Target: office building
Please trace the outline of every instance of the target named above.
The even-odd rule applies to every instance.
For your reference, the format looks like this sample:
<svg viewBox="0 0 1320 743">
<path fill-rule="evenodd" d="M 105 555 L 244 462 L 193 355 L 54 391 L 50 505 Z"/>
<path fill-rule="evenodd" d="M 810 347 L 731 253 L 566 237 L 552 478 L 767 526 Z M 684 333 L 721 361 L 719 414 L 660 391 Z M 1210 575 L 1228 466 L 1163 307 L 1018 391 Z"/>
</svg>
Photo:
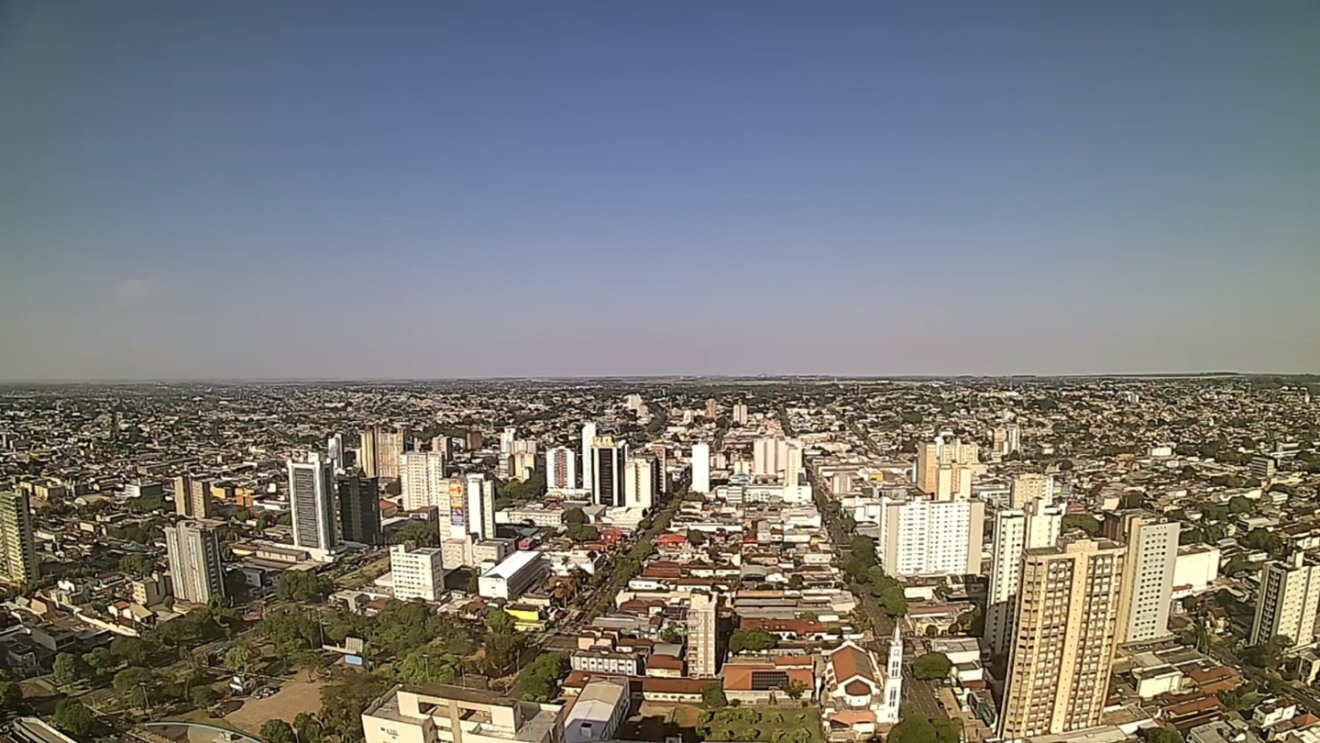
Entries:
<svg viewBox="0 0 1320 743">
<path fill-rule="evenodd" d="M 386 429 L 378 427 L 362 432 L 359 465 L 368 477 L 391 479 L 399 479 L 400 457 L 405 451 L 406 429 Z"/>
<path fill-rule="evenodd" d="M 403 686 L 370 704 L 361 715 L 365 743 L 564 743 L 563 709 L 561 705 L 521 701 L 496 693 L 463 687 L 428 684 L 422 687 Z"/>
<path fill-rule="evenodd" d="M 581 442 L 582 488 L 587 491 L 594 492 L 593 485 L 593 455 L 592 446 L 596 437 L 597 429 L 595 422 L 584 423 L 581 433 Z"/>
<path fill-rule="evenodd" d="M 630 508 L 651 509 L 655 501 L 657 485 L 657 466 L 654 458 L 647 456 L 629 458 L 624 466 L 624 500 L 622 504 Z"/>
<path fill-rule="evenodd" d="M 616 442 L 611 436 L 599 436 L 593 439 L 591 451 L 593 504 L 614 507 L 625 505 L 624 467 L 627 459 L 627 444 L 621 441 Z"/>
<path fill-rule="evenodd" d="M 225 597 L 224 578 L 218 542 L 214 528 L 218 522 L 206 522 L 189 520 L 164 528 L 173 594 L 177 600 L 197 604 L 205 604 L 214 598 Z"/>
<path fill-rule="evenodd" d="M 473 473 L 466 476 L 464 484 L 466 496 L 466 501 L 463 519 L 457 526 L 463 527 L 462 536 L 471 536 L 475 542 L 496 537 L 496 529 L 494 513 L 494 482 L 482 474 Z M 451 516 L 451 527 L 455 525 Z"/>
<path fill-rule="evenodd" d="M 327 444 L 328 459 L 333 470 L 337 473 L 343 471 L 345 466 L 344 459 L 344 455 L 345 451 L 342 434 L 336 434 L 328 437 Z"/>
<path fill-rule="evenodd" d="M 1289 559 L 1269 562 L 1262 570 L 1255 614 L 1249 641 L 1251 645 L 1263 644 L 1278 636 L 1288 637 L 1290 643 L 1287 651 L 1314 645 L 1317 607 L 1320 602 L 1320 566 L 1315 558 L 1299 551 L 1292 554 Z"/>
<path fill-rule="evenodd" d="M 528 590 L 540 584 L 548 571 L 548 567 L 540 550 L 516 551 L 497 565 L 478 577 L 479 595 L 486 598 L 494 598 L 509 601 L 515 600 Z"/>
<path fill-rule="evenodd" d="M 1081 539 L 1058 546 L 1024 550 L 1009 670 L 1000 720 L 1000 736 L 1007 741 L 1067 733 L 1099 725 L 1108 693 L 1113 660 L 1116 653 L 1125 547 L 1108 540 Z"/>
<path fill-rule="evenodd" d="M 719 604 L 719 596 L 694 591 L 690 597 L 686 625 L 686 664 L 689 677 L 713 677 L 717 675 L 718 610 Z"/>
<path fill-rule="evenodd" d="M 923 499 L 896 499 L 884 498 L 880 514 L 880 535 L 877 551 L 887 572 L 894 576 L 927 576 L 980 574 L 980 568 L 984 519 L 984 505 L 980 500 L 935 501 Z"/>
<path fill-rule="evenodd" d="M 962 442 L 956 438 L 946 444 L 944 437 L 937 437 L 933 442 L 919 445 L 914 480 L 921 491 L 934 496 L 939 500 L 962 499 L 969 497 L 973 468 L 979 461 L 979 452 L 976 444 Z"/>
<path fill-rule="evenodd" d="M 1010 649 L 1021 571 L 1021 560 L 1024 550 L 1055 546 L 1060 533 L 1065 507 L 1045 500 L 1031 500 L 1020 510 L 1013 509 L 1000 511 L 996 516 L 992 546 L 992 565 L 990 573 L 985 618 L 985 638 L 993 657 L 1006 657 Z"/>
<path fill-rule="evenodd" d="M 1176 522 L 1161 522 L 1152 514 L 1130 512 L 1107 514 L 1104 523 L 1104 537 L 1126 544 L 1124 591 L 1120 605 L 1119 644 L 1147 642 L 1169 636 L 1168 621 L 1172 600 L 1172 590 L 1179 545 L 1180 525 Z"/>
<path fill-rule="evenodd" d="M 706 494 L 711 491 L 710 479 L 711 461 L 709 444 L 700 443 L 692 445 L 692 475 L 690 490 L 695 493 Z"/>
<path fill-rule="evenodd" d="M 444 513 L 448 505 L 448 480 L 446 476 L 446 461 L 443 453 L 432 451 L 415 451 L 402 454 L 400 462 L 400 481 L 403 506 L 405 510 L 416 511 L 431 507 L 439 507 Z"/>
<path fill-rule="evenodd" d="M 378 479 L 364 477 L 360 471 L 354 473 L 340 476 L 336 480 L 342 536 L 345 541 L 374 546 L 382 544 L 381 519 Z"/>
<path fill-rule="evenodd" d="M 408 545 L 395 544 L 390 547 L 390 566 L 394 597 L 403 601 L 418 599 L 431 602 L 440 601 L 445 593 L 444 581 L 446 573 L 443 562 L 443 554 L 441 548 L 423 547 L 410 549 Z"/>
<path fill-rule="evenodd" d="M 10 583 L 21 584 L 37 580 L 40 576 L 40 566 L 35 546 L 29 493 L 23 491 L 0 491 L 0 548 L 3 554 L 2 577 Z"/>
<path fill-rule="evenodd" d="M 1259 455 L 1254 457 L 1250 460 L 1249 467 L 1249 471 L 1253 479 L 1264 481 L 1270 480 L 1276 474 L 1277 464 L 1275 458 L 1270 456 Z"/>
<path fill-rule="evenodd" d="M 210 518 L 213 513 L 213 509 L 211 493 L 211 484 L 205 480 L 185 476 L 174 477 L 174 498 L 177 515 L 187 518 L 198 518 L 203 519 Z"/>
<path fill-rule="evenodd" d="M 1040 501 L 1047 503 L 1053 503 L 1055 496 L 1055 483 L 1053 477 L 1049 475 L 1034 473 L 1017 475 L 1012 481 L 1010 495 L 1010 504 L 1012 509 L 1022 510 L 1029 503 Z"/>
<path fill-rule="evenodd" d="M 317 453 L 310 453 L 300 460 L 292 459 L 287 461 L 288 488 L 294 545 L 307 550 L 316 560 L 325 560 L 338 549 L 340 542 L 337 514 L 334 505 L 334 474 L 329 463 Z"/>
<path fill-rule="evenodd" d="M 668 463 L 668 450 L 666 446 L 663 442 L 653 442 L 649 446 L 651 452 L 656 460 L 656 488 L 657 496 L 662 496 L 668 493 L 669 489 Z"/>
<path fill-rule="evenodd" d="M 554 447 L 546 451 L 546 478 L 548 491 L 576 489 L 576 456 L 568 447 Z"/>
</svg>

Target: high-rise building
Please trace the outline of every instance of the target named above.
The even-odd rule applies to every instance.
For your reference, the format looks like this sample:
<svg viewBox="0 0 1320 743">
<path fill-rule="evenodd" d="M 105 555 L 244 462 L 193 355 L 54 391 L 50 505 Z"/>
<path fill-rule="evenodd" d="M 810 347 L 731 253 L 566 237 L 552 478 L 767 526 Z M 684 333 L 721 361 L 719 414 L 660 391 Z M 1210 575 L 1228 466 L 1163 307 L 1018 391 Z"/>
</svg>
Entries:
<svg viewBox="0 0 1320 743">
<path fill-rule="evenodd" d="M 915 480 L 918 488 L 940 500 L 969 497 L 973 468 L 979 461 L 979 452 L 976 443 L 964 443 L 955 438 L 947 444 L 942 436 L 929 443 L 918 446 Z"/>
<path fill-rule="evenodd" d="M 391 430 L 376 430 L 376 477 L 387 479 L 398 479 L 399 475 L 400 457 L 405 451 L 406 429 L 400 428 Z"/>
<path fill-rule="evenodd" d="M 614 507 L 625 505 L 624 467 L 627 459 L 627 444 L 622 441 L 617 442 L 610 436 L 598 436 L 593 440 L 591 452 L 593 495 L 593 504 Z"/>
<path fill-rule="evenodd" d="M 759 476 L 777 476 L 781 474 L 787 463 L 789 444 L 785 439 L 777 437 L 757 439 L 753 445 L 753 466 L 751 474 Z"/>
<path fill-rule="evenodd" d="M 1314 645 L 1317 608 L 1320 603 L 1320 565 L 1315 558 L 1299 551 L 1293 553 L 1288 560 L 1272 561 L 1262 569 L 1255 615 L 1249 640 L 1250 645 L 1264 644 L 1279 636 L 1287 637 L 1290 643 L 1286 651 Z"/>
<path fill-rule="evenodd" d="M 447 507 L 448 483 L 446 476 L 446 460 L 442 452 L 430 451 L 414 451 L 401 454 L 400 469 L 400 481 L 403 506 L 406 510 L 414 511 L 432 507 L 440 507 L 442 511 Z"/>
<path fill-rule="evenodd" d="M 334 505 L 334 474 L 328 462 L 323 460 L 318 453 L 309 453 L 301 461 L 293 459 L 287 461 L 288 487 L 294 545 L 307 550 L 315 559 L 324 560 L 339 547 L 340 539 L 336 511 Z"/>
<path fill-rule="evenodd" d="M 367 478 L 359 472 L 339 476 L 336 481 L 338 497 L 340 521 L 343 539 L 347 541 L 374 546 L 382 544 L 380 501 L 379 497 L 378 480 L 374 478 Z"/>
<path fill-rule="evenodd" d="M 500 453 L 504 457 L 510 456 L 513 452 L 514 443 L 517 439 L 517 426 L 508 426 L 503 429 L 499 435 Z"/>
<path fill-rule="evenodd" d="M 799 485 L 802 468 L 802 447 L 796 442 L 790 442 L 785 452 L 785 456 L 782 465 L 782 478 L 785 486 L 795 488 Z"/>
<path fill-rule="evenodd" d="M 712 421 L 716 419 L 718 414 L 718 405 L 716 399 L 707 399 L 705 407 L 705 417 Z"/>
<path fill-rule="evenodd" d="M 706 494 L 711 491 L 710 480 L 711 461 L 709 444 L 699 443 L 692 446 L 692 474 L 690 490 L 696 493 Z"/>
<path fill-rule="evenodd" d="M 692 592 L 687 613 L 686 630 L 686 663 L 689 677 L 713 677 L 717 675 L 717 658 L 716 647 L 718 635 L 718 596 L 705 593 Z"/>
<path fill-rule="evenodd" d="M 656 481 L 657 495 L 663 495 L 667 493 L 669 484 L 668 479 L 668 450 L 664 442 L 653 442 L 649 447 L 656 460 Z"/>
<path fill-rule="evenodd" d="M 327 449 L 329 462 L 336 473 L 344 470 L 344 447 L 342 434 L 336 434 L 328 437 L 327 442 Z"/>
<path fill-rule="evenodd" d="M 494 538 L 496 534 L 494 515 L 494 483 L 483 474 L 473 473 L 466 476 L 466 486 L 467 506 L 466 510 L 467 522 L 466 534 L 474 535 L 474 541 Z"/>
<path fill-rule="evenodd" d="M 223 598 L 225 594 L 223 573 L 218 542 L 215 531 L 216 522 L 188 520 L 165 528 L 167 554 L 174 596 L 179 600 L 197 604 L 205 604 L 214 598 Z"/>
<path fill-rule="evenodd" d="M 1274 457 L 1263 455 L 1253 456 L 1250 461 L 1249 466 L 1249 472 L 1253 479 L 1264 481 L 1270 479 L 1275 475 L 1277 468 L 1277 463 Z"/>
<path fill-rule="evenodd" d="M 211 518 L 212 512 L 211 483 L 208 481 L 185 476 L 174 477 L 174 495 L 176 511 L 179 515 L 188 518 Z"/>
<path fill-rule="evenodd" d="M 923 576 L 979 574 L 983 536 L 984 504 L 980 500 L 946 501 L 892 499 L 884 498 L 880 515 L 880 535 L 877 551 L 887 572 L 895 576 Z"/>
<path fill-rule="evenodd" d="M 733 404 L 731 416 L 733 423 L 740 425 L 747 425 L 748 417 L 748 409 L 747 405 L 740 403 Z"/>
<path fill-rule="evenodd" d="M 593 491 L 593 472 L 594 468 L 592 446 L 596 437 L 597 429 L 595 422 L 588 422 L 583 425 L 581 433 L 581 459 L 582 471 L 581 476 L 583 490 Z"/>
<path fill-rule="evenodd" d="M 1010 504 L 1012 509 L 1024 509 L 1028 503 L 1039 501 L 1050 503 L 1054 501 L 1055 484 L 1052 476 L 1034 473 L 1026 473 L 1014 477 L 1011 486 Z"/>
<path fill-rule="evenodd" d="M 548 490 L 567 490 L 576 488 L 576 467 L 575 454 L 568 447 L 554 447 L 546 451 L 546 478 Z"/>
<path fill-rule="evenodd" d="M 3 555 L 3 562 L 0 567 L 3 571 L 0 576 L 12 583 L 26 583 L 40 578 L 40 567 L 34 540 L 29 493 L 22 491 L 18 492 L 6 491 L 0 493 L 0 549 Z"/>
<path fill-rule="evenodd" d="M 622 504 L 630 508 L 636 508 L 651 509 L 654 503 L 656 492 L 656 480 L 657 468 L 654 458 L 646 456 L 628 458 L 624 468 L 624 500 Z"/>
<path fill-rule="evenodd" d="M 1126 543 L 1124 591 L 1120 608 L 1119 644 L 1152 641 L 1169 635 L 1168 622 L 1172 600 L 1172 590 L 1179 545 L 1180 524 L 1176 522 L 1162 522 L 1152 514 L 1136 512 L 1107 514 L 1104 523 L 1104 537 Z"/>
<path fill-rule="evenodd" d="M 431 602 L 440 601 L 445 593 L 444 581 L 446 572 L 443 565 L 442 549 L 433 547 L 410 548 L 410 545 L 395 544 L 390 547 L 390 567 L 393 584 L 394 598 L 403 601 L 418 599 Z"/>
<path fill-rule="evenodd" d="M 365 430 L 360 433 L 360 444 L 357 457 L 357 464 L 367 478 L 378 478 L 377 464 L 378 456 L 376 429 Z"/>
<path fill-rule="evenodd" d="M 1019 451 L 1021 447 L 1021 430 L 1019 425 L 1015 424 L 1007 424 L 1006 430 L 1005 454 L 1010 454 Z"/>
<path fill-rule="evenodd" d="M 1004 657 L 1009 652 L 1021 575 L 1021 560 L 1024 550 L 1055 546 L 1059 536 L 1065 507 L 1051 504 L 1048 500 L 1033 500 L 1026 503 L 1023 510 L 1012 509 L 1000 511 L 996 516 L 992 547 L 992 565 L 989 580 L 985 618 L 985 635 L 992 657 Z"/>
<path fill-rule="evenodd" d="M 1113 660 L 1116 652 L 1125 547 L 1109 540 L 1082 539 L 1059 546 L 1028 549 L 1024 551 L 1010 663 L 1000 722 L 1000 736 L 1008 741 L 1066 733 L 1099 725 L 1108 694 Z"/>
</svg>

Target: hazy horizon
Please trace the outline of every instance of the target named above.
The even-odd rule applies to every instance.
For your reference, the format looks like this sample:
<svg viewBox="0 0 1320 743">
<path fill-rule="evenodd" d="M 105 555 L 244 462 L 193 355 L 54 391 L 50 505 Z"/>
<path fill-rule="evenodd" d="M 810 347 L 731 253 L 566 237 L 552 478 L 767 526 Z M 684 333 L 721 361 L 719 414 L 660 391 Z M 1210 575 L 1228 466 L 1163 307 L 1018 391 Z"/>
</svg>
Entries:
<svg viewBox="0 0 1320 743">
<path fill-rule="evenodd" d="M 0 382 L 431 379 L 796 375 L 894 377 L 1320 373 L 1320 94 L 1320 5 L 1310 2 L 927 3 L 908 5 L 855 2 L 478 3 L 55 3 L 17 0 L 0 11 L 0 135 Z"/>
</svg>

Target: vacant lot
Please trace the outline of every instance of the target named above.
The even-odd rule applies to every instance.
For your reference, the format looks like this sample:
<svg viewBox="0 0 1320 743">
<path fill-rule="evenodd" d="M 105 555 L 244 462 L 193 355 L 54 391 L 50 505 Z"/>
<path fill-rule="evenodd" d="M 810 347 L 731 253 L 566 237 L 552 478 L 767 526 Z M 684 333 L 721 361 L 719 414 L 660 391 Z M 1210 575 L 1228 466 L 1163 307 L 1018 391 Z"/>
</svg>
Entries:
<svg viewBox="0 0 1320 743">
<path fill-rule="evenodd" d="M 269 719 L 278 718 L 291 722 L 298 713 L 305 712 L 315 714 L 321 709 L 320 691 L 323 681 L 319 679 L 306 680 L 306 674 L 299 674 L 297 679 L 283 682 L 280 691 L 275 695 L 262 699 L 247 699 L 242 708 L 226 716 L 225 720 L 231 725 L 242 730 L 255 734 L 259 733 L 261 725 Z"/>
<path fill-rule="evenodd" d="M 823 737 L 818 708 L 786 709 L 763 707 L 743 707 L 708 710 L 692 705 L 643 703 L 638 711 L 621 726 L 619 737 L 625 739 L 660 740 L 667 736 L 681 736 L 685 743 L 704 740 L 717 741 L 757 741 L 765 743 L 823 743 Z"/>
</svg>

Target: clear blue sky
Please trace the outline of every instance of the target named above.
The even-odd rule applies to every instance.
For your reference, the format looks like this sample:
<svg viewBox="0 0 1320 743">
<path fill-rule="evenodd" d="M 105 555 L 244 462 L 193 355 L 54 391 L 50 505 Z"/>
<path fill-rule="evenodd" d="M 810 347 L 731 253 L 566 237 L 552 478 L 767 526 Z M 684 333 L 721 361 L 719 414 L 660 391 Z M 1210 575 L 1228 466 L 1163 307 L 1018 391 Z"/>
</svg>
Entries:
<svg viewBox="0 0 1320 743">
<path fill-rule="evenodd" d="M 71 2 L 0 2 L 0 379 L 409 377 L 696 373 L 982 374 L 1237 370 L 1320 371 L 1320 3 L 1298 2 L 741 2 Z"/>
</svg>

